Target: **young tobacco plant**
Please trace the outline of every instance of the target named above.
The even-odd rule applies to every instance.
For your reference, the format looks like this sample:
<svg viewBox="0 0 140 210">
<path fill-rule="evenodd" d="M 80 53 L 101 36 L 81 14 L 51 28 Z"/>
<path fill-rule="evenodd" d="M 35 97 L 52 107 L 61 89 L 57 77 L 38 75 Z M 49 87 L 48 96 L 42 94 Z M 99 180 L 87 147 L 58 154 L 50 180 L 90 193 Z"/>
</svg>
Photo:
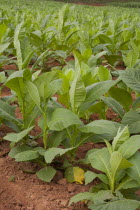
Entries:
<svg viewBox="0 0 140 210">
<path fill-rule="evenodd" d="M 103 95 L 105 94 L 120 81 L 120 77 L 116 81 L 112 81 L 110 73 L 108 69 L 104 67 L 83 70 L 82 62 L 81 62 L 78 57 L 76 52 L 75 54 L 75 65 L 74 69 L 69 67 L 68 65 L 68 68 L 65 67 L 62 72 L 59 73 L 59 75 L 62 80 L 62 86 L 59 92 L 59 96 L 58 101 L 61 103 L 65 105 L 65 107 L 71 110 L 77 115 L 81 118 L 88 119 L 90 118 L 90 115 L 96 112 L 100 113 L 100 115 L 105 117 L 105 103 L 104 103 L 100 100 Z"/>
<path fill-rule="evenodd" d="M 134 196 L 134 191 L 131 192 L 131 188 L 139 189 L 140 185 L 139 171 L 140 171 L 139 163 L 140 155 L 138 151 L 140 147 L 140 135 L 135 135 L 130 137 L 127 125 L 123 130 L 119 129 L 117 134 L 114 138 L 112 144 L 105 140 L 107 148 L 99 149 L 94 149 L 88 152 L 86 161 L 91 164 L 91 166 L 98 170 L 104 172 L 99 174 L 89 171 L 85 172 L 85 183 L 87 184 L 94 180 L 95 178 L 99 178 L 101 181 L 101 183 L 92 188 L 91 192 L 82 193 L 78 194 L 71 198 L 70 203 L 77 202 L 83 200 L 88 200 L 90 201 L 89 205 L 89 209 L 114 209 L 116 208 L 120 210 L 123 208 L 132 209 L 136 209 L 140 206 L 140 202 L 136 200 L 132 200 L 129 198 L 133 198 L 137 199 L 137 196 Z"/>
<path fill-rule="evenodd" d="M 63 139 L 60 132 L 60 138 L 54 142 L 49 145 L 48 141 L 49 131 L 49 126 L 48 126 L 51 113 L 56 109 L 59 104 L 53 100 L 52 96 L 57 92 L 61 85 L 61 80 L 57 78 L 57 72 L 49 72 L 38 76 L 37 78 L 31 77 L 31 72 L 28 68 L 14 73 L 7 79 L 5 85 L 9 87 L 14 91 L 19 103 L 23 118 L 21 121 L 21 132 L 17 133 L 10 133 L 5 136 L 4 139 L 12 142 L 12 146 L 15 146 L 11 150 L 9 156 L 13 158 L 18 162 L 23 161 L 30 161 L 35 162 L 39 164 L 44 167 L 44 168 L 37 172 L 37 176 L 41 179 L 47 182 L 51 181 L 57 171 L 53 167 L 49 166 L 50 164 L 56 156 L 60 155 L 60 156 L 73 149 L 74 148 L 63 149 L 57 148 Z M 44 148 L 40 147 L 36 147 L 32 143 L 29 143 L 27 134 L 33 129 L 34 124 L 37 117 L 41 117 L 40 118 L 38 123 L 42 130 L 43 136 L 43 140 Z M 47 149 L 52 146 L 52 149 Z"/>
</svg>

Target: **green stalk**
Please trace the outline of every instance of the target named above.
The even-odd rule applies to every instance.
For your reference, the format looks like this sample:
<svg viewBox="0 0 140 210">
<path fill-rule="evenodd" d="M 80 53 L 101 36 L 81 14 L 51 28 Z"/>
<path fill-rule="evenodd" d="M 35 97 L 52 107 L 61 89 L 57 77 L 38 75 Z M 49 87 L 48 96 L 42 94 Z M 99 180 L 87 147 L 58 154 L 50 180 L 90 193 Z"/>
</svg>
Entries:
<svg viewBox="0 0 140 210">
<path fill-rule="evenodd" d="M 46 150 L 47 146 L 47 128 L 46 119 L 47 121 L 46 113 L 44 113 L 43 122 L 44 120 L 43 131 L 43 139 L 44 147 Z"/>
<path fill-rule="evenodd" d="M 115 190 L 115 181 L 114 176 L 110 181 L 110 189 L 113 194 Z"/>
<path fill-rule="evenodd" d="M 43 119 L 44 122 L 43 127 L 43 140 L 45 150 L 47 147 L 47 132 L 48 134 L 47 129 L 47 112 L 46 114 L 47 108 L 47 104 L 45 99 L 44 102 L 44 106 Z"/>
</svg>

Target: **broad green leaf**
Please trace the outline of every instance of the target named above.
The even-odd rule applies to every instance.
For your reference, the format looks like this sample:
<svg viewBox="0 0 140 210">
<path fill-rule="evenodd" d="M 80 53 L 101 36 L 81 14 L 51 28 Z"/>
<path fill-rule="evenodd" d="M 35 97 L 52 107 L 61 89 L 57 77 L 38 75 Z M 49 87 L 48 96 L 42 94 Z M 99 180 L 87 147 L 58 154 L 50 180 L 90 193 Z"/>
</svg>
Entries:
<svg viewBox="0 0 140 210">
<path fill-rule="evenodd" d="M 47 150 L 44 155 L 46 163 L 51 163 L 55 157 L 59 155 L 60 156 L 64 155 L 64 154 L 73 149 L 73 148 L 66 149 L 56 148 L 51 148 Z"/>
<path fill-rule="evenodd" d="M 15 117 L 15 107 L 12 106 L 7 103 L 2 101 L 1 99 L 0 101 L 0 118 L 4 120 L 8 121 L 18 126 L 18 127 L 22 127 L 22 123 Z"/>
<path fill-rule="evenodd" d="M 125 126 L 127 127 L 123 127 L 125 128 L 121 130 L 119 127 L 117 134 L 114 138 L 113 143 L 112 141 L 112 146 L 114 151 L 118 149 L 121 144 L 122 144 L 129 139 L 130 135 L 129 133 L 128 126 Z"/>
<path fill-rule="evenodd" d="M 26 145 L 19 145 L 17 146 L 12 148 L 9 153 L 8 156 L 12 158 L 16 158 L 14 157 L 19 153 L 30 150 L 32 149 L 28 146 Z"/>
<path fill-rule="evenodd" d="M 71 84 L 71 87 L 69 93 L 70 97 L 70 101 L 71 105 L 73 111 L 76 111 L 77 109 L 85 99 L 86 95 L 86 90 L 84 84 L 84 83 L 81 78 L 82 77 L 77 76 L 73 81 Z"/>
<path fill-rule="evenodd" d="M 1 41 L 3 37 L 7 30 L 8 26 L 8 25 L 1 22 L 0 27 L 0 41 Z M 6 15 L 6 14 L 5 13 L 5 15 Z"/>
<path fill-rule="evenodd" d="M 50 83 L 52 80 L 57 79 L 57 72 L 55 71 L 50 71 L 52 72 L 47 72 L 40 75 L 34 80 L 34 85 L 39 88 L 41 85 L 42 84 L 46 85 Z M 39 89 L 40 95 L 41 93 Z"/>
<path fill-rule="evenodd" d="M 91 85 L 86 88 L 87 94 L 85 101 L 87 102 L 90 101 L 94 101 L 98 99 L 102 96 L 107 92 L 108 92 L 110 88 L 116 84 L 114 81 L 108 80 L 109 81 L 104 81 L 96 83 Z"/>
<path fill-rule="evenodd" d="M 133 111 L 130 111 L 125 114 L 122 119 L 122 123 L 126 125 L 128 125 L 129 131 L 132 135 L 133 133 L 135 134 L 140 132 L 140 114 L 138 112 L 131 110 Z"/>
<path fill-rule="evenodd" d="M 110 180 L 111 180 L 111 173 L 110 158 L 110 154 L 107 148 L 102 148 L 104 149 L 101 149 L 95 152 L 90 154 L 88 157 L 89 160 L 93 168 L 97 168 L 95 169 L 102 171 L 107 174 Z"/>
<path fill-rule="evenodd" d="M 49 166 L 48 166 L 44 168 L 43 168 L 36 173 L 37 177 L 43 181 L 48 182 L 50 182 L 52 180 L 56 173 L 56 171 L 53 167 Z"/>
<path fill-rule="evenodd" d="M 105 102 L 99 101 L 95 102 L 89 109 L 89 110 L 91 113 L 95 113 L 99 114 L 101 119 L 105 119 L 106 118 L 105 114 L 105 110 L 106 106 L 104 103 Z"/>
<path fill-rule="evenodd" d="M 108 177 L 104 174 L 98 174 L 98 178 L 104 183 L 101 184 L 106 183 L 104 184 L 109 185 L 109 181 Z"/>
<path fill-rule="evenodd" d="M 139 56 L 134 50 L 130 50 L 127 54 L 126 56 L 123 56 L 123 60 L 125 64 L 128 68 L 130 68 L 135 67 L 133 66 L 137 63 Z"/>
<path fill-rule="evenodd" d="M 81 131 L 86 133 L 90 133 L 91 131 L 91 133 L 100 134 L 108 134 L 112 136 L 115 136 L 117 133 L 117 131 L 120 125 L 119 123 L 111 122 L 113 121 L 103 120 L 96 120 L 80 128 Z"/>
<path fill-rule="evenodd" d="M 30 61 L 35 51 L 34 49 L 33 51 L 28 37 L 26 37 L 22 40 L 21 45 L 21 50 L 23 63 L 22 66 L 23 69 L 28 67 Z"/>
<path fill-rule="evenodd" d="M 98 76 L 100 81 L 102 81 L 111 80 L 112 78 L 111 74 L 109 70 L 110 69 L 105 68 L 107 67 L 101 66 L 100 66 L 98 70 Z"/>
<path fill-rule="evenodd" d="M 139 187 L 139 183 L 130 177 L 129 176 L 125 176 L 121 181 L 118 186 L 116 190 L 127 189 L 132 188 Z"/>
<path fill-rule="evenodd" d="M 83 184 L 84 178 L 84 172 L 85 174 L 84 170 L 78 167 L 70 167 L 66 169 L 65 173 L 65 177 L 67 180 L 67 181 L 71 183 L 74 182 L 81 184 Z"/>
<path fill-rule="evenodd" d="M 135 71 L 129 70 L 130 71 L 125 71 L 121 72 L 121 75 L 120 73 L 122 81 L 130 88 L 133 90 L 138 91 L 136 92 L 140 92 L 140 70 L 133 70 Z"/>
<path fill-rule="evenodd" d="M 0 83 L 4 83 L 6 80 L 5 72 L 0 72 Z"/>
<path fill-rule="evenodd" d="M 43 147 L 36 147 L 35 146 L 34 151 L 37 151 L 41 156 L 45 156 L 44 155 L 46 151 Z"/>
<path fill-rule="evenodd" d="M 138 182 L 140 186 L 140 155 L 139 151 L 134 155 L 128 160 L 134 165 L 130 168 L 128 169 L 127 170 L 127 174 L 132 178 Z"/>
<path fill-rule="evenodd" d="M 124 198 L 125 199 L 110 201 L 112 202 L 107 202 L 99 204 L 94 204 L 88 207 L 92 210 L 120 210 L 124 209 L 131 210 L 135 210 L 139 207 L 140 203 L 140 202 L 139 202 L 135 200 L 126 199 Z"/>
<path fill-rule="evenodd" d="M 33 128 L 33 126 L 31 127 L 26 129 L 19 133 L 9 133 L 3 138 L 6 140 L 17 143 L 18 142 L 24 138 Z"/>
<path fill-rule="evenodd" d="M 40 156 L 39 155 L 37 151 L 29 150 L 28 151 L 24 151 L 19 153 L 16 155 L 15 154 L 15 159 L 17 162 L 28 161 L 36 159 Z"/>
<path fill-rule="evenodd" d="M 103 51 L 101 52 L 100 52 L 94 56 L 94 55 L 91 56 L 88 61 L 88 65 L 91 67 L 95 67 L 97 64 L 98 59 L 99 59 L 104 55 L 108 52 L 107 51 Z"/>
<path fill-rule="evenodd" d="M 123 117 L 125 113 L 122 106 L 121 105 L 121 104 L 114 99 L 110 97 L 103 97 L 102 95 L 101 100 L 103 100 L 103 101 L 108 107 L 112 108 L 112 110 L 116 113 L 122 118 Z"/>
<path fill-rule="evenodd" d="M 101 190 L 95 194 L 93 200 L 95 204 L 103 203 L 107 200 L 113 200 L 115 197 L 110 190 Z"/>
<path fill-rule="evenodd" d="M 118 151 L 122 154 L 124 158 L 128 159 L 129 158 L 137 152 L 138 149 L 139 151 L 140 147 L 140 135 L 136 135 L 132 136 L 128 139 L 130 140 L 128 140 L 120 146 Z"/>
<path fill-rule="evenodd" d="M 140 198 L 138 194 L 135 193 L 139 190 L 139 187 L 135 187 L 137 188 L 125 189 L 121 190 L 121 192 L 124 196 L 125 198 L 129 199 L 133 199 L 139 201 L 140 201 Z"/>
<path fill-rule="evenodd" d="M 139 108 L 140 104 L 140 97 L 139 97 L 135 100 L 134 101 L 132 104 L 132 109 L 135 110 L 138 108 Z"/>
<path fill-rule="evenodd" d="M 23 24 L 24 23 L 21 23 L 17 25 L 15 30 L 14 37 L 14 46 L 16 50 L 17 61 L 18 69 L 21 70 L 22 70 L 22 63 L 23 65 L 22 56 L 21 49 L 20 45 L 19 36 L 20 31 Z"/>
<path fill-rule="evenodd" d="M 129 111 L 130 107 L 132 103 L 132 97 L 130 93 L 120 88 L 112 87 L 109 91 L 110 96 L 120 103 L 124 108 L 126 111 Z"/>
<path fill-rule="evenodd" d="M 0 46 L 0 54 L 4 52 L 8 47 L 10 44 L 11 43 L 5 43 L 1 45 Z"/>
<path fill-rule="evenodd" d="M 95 193 L 85 192 L 84 193 L 80 193 L 74 196 L 70 199 L 69 205 L 73 204 L 71 203 L 76 203 L 80 201 L 87 200 L 91 200 L 92 202 L 94 194 Z"/>
<path fill-rule="evenodd" d="M 67 109 L 61 108 L 56 109 L 54 112 L 53 112 L 51 120 L 48 123 L 48 127 L 49 125 L 50 130 L 60 131 L 72 125 L 82 125 L 82 123 L 80 119 L 79 119 L 77 115 L 76 115 L 71 111 Z"/>
<path fill-rule="evenodd" d="M 124 158 L 123 157 L 123 156 L 120 152 L 116 151 L 111 154 L 110 163 L 112 171 L 112 172 L 114 176 L 114 178 L 116 174 L 119 170 L 127 168 L 132 167 L 132 165 L 129 161 Z"/>
<path fill-rule="evenodd" d="M 11 90 L 15 91 L 20 101 L 22 101 L 24 97 L 24 91 L 25 91 L 24 87 L 23 76 L 24 70 L 20 70 L 22 71 L 17 71 L 11 74 L 8 78 L 5 83 L 5 86 L 9 87 Z"/>
<path fill-rule="evenodd" d="M 54 147 L 58 147 L 65 138 L 66 136 L 66 131 L 64 130 L 62 131 L 55 131 L 50 135 L 48 137 L 48 147 L 52 147 L 50 148 Z"/>
<path fill-rule="evenodd" d="M 28 81 L 25 83 L 25 85 L 27 90 L 30 96 L 39 109 L 41 109 L 40 106 L 40 99 L 39 92 L 37 88 L 32 82 Z"/>
<path fill-rule="evenodd" d="M 84 175 L 85 181 L 85 185 L 89 184 L 90 183 L 96 178 L 97 178 L 98 175 L 96 173 L 89 171 L 87 171 Z"/>
<path fill-rule="evenodd" d="M 60 88 L 62 84 L 62 80 L 60 79 L 56 80 L 54 80 L 48 83 L 49 84 L 45 83 L 47 84 L 43 83 L 41 84 L 39 90 L 40 93 L 43 98 L 46 99 L 53 96 Z"/>
</svg>

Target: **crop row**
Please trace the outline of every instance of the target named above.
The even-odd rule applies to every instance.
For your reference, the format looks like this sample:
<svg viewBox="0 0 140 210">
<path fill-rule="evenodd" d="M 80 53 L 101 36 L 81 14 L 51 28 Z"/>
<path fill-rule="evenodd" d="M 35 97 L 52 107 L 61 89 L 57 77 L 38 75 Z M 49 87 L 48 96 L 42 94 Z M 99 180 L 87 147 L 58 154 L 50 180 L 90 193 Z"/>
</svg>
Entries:
<svg viewBox="0 0 140 210">
<path fill-rule="evenodd" d="M 14 3 L 8 6 L 6 1 L 2 5 L 0 11 L 0 71 L 1 92 L 5 86 L 11 90 L 11 96 L 0 97 L 0 122 L 13 129 L 14 133 L 8 133 L 3 139 L 10 142 L 10 151 L 9 156 L 19 162 L 24 161 L 30 161 L 39 165 L 41 169 L 35 173 L 42 180 L 48 182 L 52 180 L 56 173 L 55 161 L 59 162 L 66 178 L 70 182 L 83 183 L 87 184 L 98 178 L 101 182 L 93 188 L 90 192 L 78 194 L 71 199 L 70 204 L 82 200 L 90 200 L 89 205 L 89 209 L 137 209 L 140 204 L 137 197 L 134 192 L 139 189 L 140 183 L 140 157 L 139 153 L 140 143 L 140 116 L 139 112 L 140 100 L 140 24 L 139 26 L 140 18 L 138 10 L 131 10 L 116 9 L 112 7 L 104 8 L 91 8 L 85 7 L 85 11 L 81 10 L 82 7 L 77 7 L 53 3 L 51 2 L 49 6 L 42 11 L 44 5 L 48 4 L 42 1 L 40 5 L 31 3 L 29 7 L 27 2 L 22 6 L 15 6 Z M 77 151 L 80 146 L 90 142 L 95 143 L 104 142 L 106 146 L 101 149 L 93 149 L 88 152 L 84 159 L 77 159 Z M 97 169 L 98 173 L 78 167 L 81 163 Z M 35 136 L 31 136 L 30 133 L 37 125 L 40 129 L 40 133 Z M 114 113 L 112 120 L 108 120 L 107 115 L 108 109 Z M 22 117 L 18 118 L 15 111 L 18 107 Z M 92 120 L 95 113 L 99 116 L 99 120 Z M 11 70 L 6 70 L 7 65 L 11 67 Z"/>
</svg>

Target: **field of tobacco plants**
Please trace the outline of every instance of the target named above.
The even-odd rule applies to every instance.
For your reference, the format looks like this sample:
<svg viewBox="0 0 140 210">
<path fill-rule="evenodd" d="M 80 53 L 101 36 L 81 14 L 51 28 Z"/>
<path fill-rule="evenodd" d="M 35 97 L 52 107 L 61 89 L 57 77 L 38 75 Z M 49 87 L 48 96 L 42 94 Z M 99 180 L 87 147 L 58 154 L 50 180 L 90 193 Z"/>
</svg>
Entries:
<svg viewBox="0 0 140 210">
<path fill-rule="evenodd" d="M 0 116 L 0 210 L 60 210 L 84 210 L 88 209 L 95 210 L 133 210 L 140 209 L 140 155 L 139 151 L 140 147 L 140 13 L 140 9 L 129 9 L 110 7 L 95 7 L 67 4 L 50 1 L 0 0 Z"/>
</svg>

